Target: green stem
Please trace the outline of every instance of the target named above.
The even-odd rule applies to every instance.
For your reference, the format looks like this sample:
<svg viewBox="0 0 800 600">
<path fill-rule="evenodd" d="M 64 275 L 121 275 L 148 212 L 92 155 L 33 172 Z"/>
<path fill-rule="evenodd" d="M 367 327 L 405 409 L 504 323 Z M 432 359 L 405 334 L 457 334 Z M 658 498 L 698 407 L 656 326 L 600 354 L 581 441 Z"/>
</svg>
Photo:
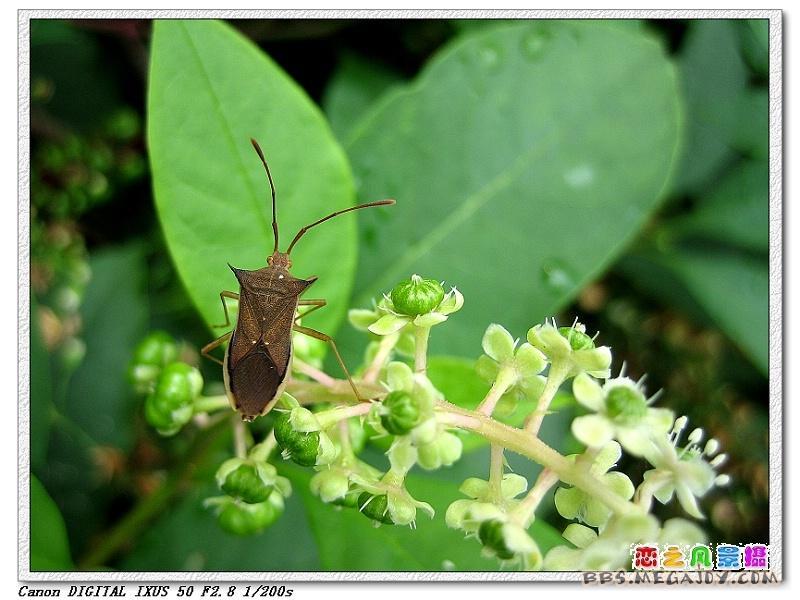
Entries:
<svg viewBox="0 0 800 600">
<path fill-rule="evenodd" d="M 415 371 L 419 373 L 425 373 L 427 369 L 427 355 L 428 343 L 430 331 L 430 327 L 423 327 L 415 326 Z"/>
<path fill-rule="evenodd" d="M 492 502 L 499 503 L 503 500 L 502 490 L 503 468 L 503 447 L 492 443 L 490 450 L 489 490 Z"/>
<path fill-rule="evenodd" d="M 277 445 L 277 442 L 274 435 L 274 431 L 270 431 L 269 435 L 267 436 L 265 440 L 253 446 L 249 452 L 249 457 L 258 462 L 263 462 L 268 460 L 270 455 Z"/>
<path fill-rule="evenodd" d="M 302 405 L 307 405 L 327 403 L 340 404 L 357 402 L 352 389 L 346 380 L 336 379 L 332 387 L 326 387 L 316 382 L 295 380 L 291 380 L 287 385 L 286 391 L 294 397 Z M 363 398 L 377 399 L 385 396 L 387 392 L 384 387 L 373 384 L 367 384 L 360 381 L 355 381 L 356 386 Z"/>
<path fill-rule="evenodd" d="M 524 498 L 510 513 L 510 518 L 516 522 L 526 530 L 533 521 L 535 513 L 544 496 L 549 490 L 559 479 L 557 475 L 546 467 L 539 475 L 534 485 L 529 491 Z"/>
<path fill-rule="evenodd" d="M 639 507 L 619 496 L 610 488 L 585 469 L 578 466 L 550 447 L 530 432 L 503 424 L 479 413 L 460 408 L 448 403 L 440 403 L 438 419 L 440 423 L 476 433 L 491 442 L 502 446 L 526 457 L 554 472 L 559 479 L 580 489 L 595 497 L 615 513 L 622 515 L 641 512 Z"/>
<path fill-rule="evenodd" d="M 242 459 L 246 458 L 247 454 L 247 433 L 245 425 L 237 413 L 232 416 L 232 425 L 235 451 L 236 457 Z"/>
<path fill-rule="evenodd" d="M 193 404 L 194 414 L 215 412 L 219 410 L 227 409 L 231 408 L 229 399 L 226 395 L 208 396 L 202 396 L 196 399 Z"/>
<path fill-rule="evenodd" d="M 398 332 L 382 337 L 376 354 L 371 363 L 365 372 L 362 379 L 364 383 L 374 383 L 377 379 L 381 369 L 387 361 L 392 351 L 399 340 L 400 336 Z"/>
<path fill-rule="evenodd" d="M 338 422 L 351 417 L 365 415 L 372 407 L 372 403 L 366 402 L 358 404 L 336 408 L 314 414 L 320 425 L 323 430 Z"/>
<path fill-rule="evenodd" d="M 501 367 L 496 378 L 487 394 L 476 409 L 479 413 L 489 416 L 493 413 L 497 403 L 506 392 L 516 382 L 516 370 L 512 367 Z"/>
<path fill-rule="evenodd" d="M 300 373 L 309 377 L 324 386 L 330 388 L 335 386 L 337 380 L 329 375 L 296 357 L 293 357 L 292 362 L 292 369 Z"/>
<path fill-rule="evenodd" d="M 202 432 L 196 437 L 191 448 L 183 458 L 180 468 L 176 470 L 153 492 L 140 500 L 132 510 L 128 513 L 109 531 L 99 537 L 102 541 L 78 562 L 79 570 L 95 570 L 109 562 L 122 547 L 133 543 L 145 529 L 148 523 L 170 504 L 170 500 L 178 493 L 191 478 L 197 466 L 203 462 L 217 438 L 225 428 L 221 422 L 210 430 Z"/>
<path fill-rule="evenodd" d="M 538 433 L 549 406 L 562 383 L 565 381 L 569 372 L 569 366 L 561 364 L 551 364 L 546 383 L 538 402 L 535 410 L 528 417 L 525 424 L 525 430 L 536 436 Z"/>
</svg>

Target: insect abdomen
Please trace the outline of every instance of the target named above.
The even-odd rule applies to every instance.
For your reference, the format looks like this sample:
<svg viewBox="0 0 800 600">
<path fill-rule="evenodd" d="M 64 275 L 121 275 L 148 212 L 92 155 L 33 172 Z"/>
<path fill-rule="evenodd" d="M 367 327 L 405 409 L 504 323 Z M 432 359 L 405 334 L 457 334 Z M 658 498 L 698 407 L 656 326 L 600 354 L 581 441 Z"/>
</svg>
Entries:
<svg viewBox="0 0 800 600">
<path fill-rule="evenodd" d="M 225 365 L 226 377 L 226 387 L 235 409 L 239 411 L 245 420 L 251 420 L 267 412 L 282 393 L 285 386 L 286 368 L 289 364 L 280 366 L 276 365 L 263 341 L 259 341 L 247 354 L 236 362 L 235 366 L 231 366 L 228 360 Z"/>
</svg>

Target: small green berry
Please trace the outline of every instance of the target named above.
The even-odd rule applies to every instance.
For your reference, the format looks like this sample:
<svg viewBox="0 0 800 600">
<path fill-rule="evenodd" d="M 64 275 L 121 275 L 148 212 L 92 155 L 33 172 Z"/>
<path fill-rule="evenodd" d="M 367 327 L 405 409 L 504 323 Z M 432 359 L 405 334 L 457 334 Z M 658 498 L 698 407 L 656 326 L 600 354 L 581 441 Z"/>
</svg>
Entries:
<svg viewBox="0 0 800 600">
<path fill-rule="evenodd" d="M 568 340 L 572 349 L 575 350 L 582 350 L 591 349 L 595 347 L 593 340 L 585 333 L 571 327 L 560 327 L 558 330 L 561 335 Z"/>
<path fill-rule="evenodd" d="M 178 357 L 177 345 L 173 337 L 163 331 L 154 331 L 149 334 L 139 343 L 134 351 L 132 362 L 138 364 L 143 364 L 161 366 L 173 361 Z"/>
<path fill-rule="evenodd" d="M 354 508 L 358 506 L 358 501 L 360 496 L 360 492 L 356 489 L 352 489 L 346 493 L 343 497 L 338 498 L 332 501 L 331 504 L 348 508 Z"/>
<path fill-rule="evenodd" d="M 184 363 L 175 362 L 166 366 L 161 373 L 156 383 L 153 391 L 147 398 L 145 404 L 145 415 L 148 422 L 164 435 L 173 435 L 190 420 L 193 414 L 193 402 L 202 388 L 202 377 L 196 369 Z"/>
<path fill-rule="evenodd" d="M 440 283 L 434 280 L 424 279 L 417 275 L 412 275 L 411 279 L 402 281 L 395 286 L 391 292 L 391 299 L 395 309 L 399 313 L 411 316 L 415 316 L 427 313 L 436 309 L 444 298 L 445 293 Z"/>
<path fill-rule="evenodd" d="M 407 392 L 398 390 L 389 393 L 383 401 L 384 408 L 387 412 L 381 416 L 381 423 L 388 433 L 395 435 L 405 435 L 420 423 L 420 408 L 418 400 Z"/>
<path fill-rule="evenodd" d="M 162 331 L 156 331 L 151 333 L 140 342 L 135 349 L 127 370 L 127 377 L 138 393 L 144 394 L 150 390 L 165 365 L 177 359 L 178 349 L 176 342 L 170 335 Z"/>
<path fill-rule="evenodd" d="M 647 405 L 646 400 L 643 394 L 637 390 L 627 386 L 617 386 L 608 391 L 606 398 L 606 411 L 609 417 L 622 424 L 629 425 L 634 425 L 642 420 L 647 414 Z"/>
<path fill-rule="evenodd" d="M 273 486 L 266 484 L 259 475 L 255 466 L 246 464 L 243 464 L 228 474 L 221 487 L 224 492 L 230 496 L 249 504 L 255 504 L 266 501 L 272 492 Z"/>
<path fill-rule="evenodd" d="M 388 500 L 386 495 L 373 495 L 368 492 L 363 492 L 358 498 L 358 507 L 362 514 L 375 521 L 386 524 L 394 524 L 388 510 Z"/>
<path fill-rule="evenodd" d="M 218 522 L 223 529 L 235 535 L 245 536 L 254 534 L 259 532 L 275 522 L 282 512 L 283 503 L 279 494 L 274 494 L 270 500 L 256 504 L 241 503 L 233 500 L 226 502 L 218 514 Z"/>
<path fill-rule="evenodd" d="M 497 557 L 503 560 L 509 560 L 515 557 L 515 553 L 507 547 L 503 531 L 504 524 L 500 521 L 496 520 L 488 520 L 481 523 L 478 532 L 479 539 L 484 546 L 492 550 Z"/>
<path fill-rule="evenodd" d="M 314 431 L 306 433 L 295 431 L 290 421 L 291 412 L 283 412 L 276 418 L 274 427 L 275 437 L 279 447 L 296 463 L 302 466 L 316 466 L 320 445 L 320 435 L 318 431 Z"/>
<path fill-rule="evenodd" d="M 182 362 L 175 362 L 167 365 L 163 370 L 156 384 L 155 393 L 163 402 L 173 408 L 177 408 L 184 405 L 190 404 L 198 393 L 197 384 L 199 373 L 194 367 Z"/>
</svg>

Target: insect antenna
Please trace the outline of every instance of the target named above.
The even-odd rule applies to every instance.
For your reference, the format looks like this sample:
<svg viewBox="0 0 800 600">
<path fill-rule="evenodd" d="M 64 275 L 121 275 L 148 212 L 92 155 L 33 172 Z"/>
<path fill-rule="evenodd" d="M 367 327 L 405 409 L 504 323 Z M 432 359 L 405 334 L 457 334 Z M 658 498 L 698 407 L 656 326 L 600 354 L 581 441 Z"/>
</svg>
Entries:
<svg viewBox="0 0 800 600">
<path fill-rule="evenodd" d="M 308 230 L 328 220 L 345 213 L 365 208 L 387 205 L 391 205 L 395 204 L 395 200 L 391 199 L 386 199 L 362 204 L 338 211 L 332 213 L 300 229 L 290 244 L 286 252 L 287 256 L 289 254 L 296 243 Z"/>
<path fill-rule="evenodd" d="M 274 246 L 273 253 L 278 251 L 279 237 L 276 210 L 276 194 L 274 185 L 268 165 L 263 153 L 259 145 L 255 139 L 251 138 L 250 140 L 260 159 L 266 171 L 271 190 L 272 202 L 272 227 L 274 235 Z"/>
</svg>

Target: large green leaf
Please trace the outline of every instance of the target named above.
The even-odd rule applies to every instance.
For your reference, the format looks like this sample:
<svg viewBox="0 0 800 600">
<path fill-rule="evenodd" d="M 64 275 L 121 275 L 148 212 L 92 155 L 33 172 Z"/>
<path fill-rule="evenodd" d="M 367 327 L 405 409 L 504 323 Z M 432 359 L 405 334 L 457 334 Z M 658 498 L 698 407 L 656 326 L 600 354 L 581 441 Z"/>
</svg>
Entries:
<svg viewBox="0 0 800 600">
<path fill-rule="evenodd" d="M 418 511 L 416 529 L 384 525 L 375 528 L 370 520 L 354 509 L 339 509 L 323 503 L 309 492 L 310 472 L 291 467 L 289 473 L 295 488 L 302 498 L 317 541 L 322 569 L 329 571 L 491 571 L 500 569 L 498 561 L 481 556 L 481 547 L 474 539 L 464 540 L 464 533 L 446 527 L 444 516 L 448 505 L 463 496 L 458 493 L 457 485 L 411 474 L 406 481 L 408 489 L 415 498 L 431 503 L 437 513 L 432 520 Z M 535 522 L 530 531 L 544 553 L 556 543 L 563 543 L 557 531 L 544 522 Z"/>
<path fill-rule="evenodd" d="M 761 75 L 767 75 L 769 68 L 769 20 L 765 19 L 749 19 L 736 22 L 738 23 L 742 46 L 742 51 L 744 56 L 754 71 Z"/>
<path fill-rule="evenodd" d="M 669 264 L 683 279 L 690 292 L 702 304 L 717 323 L 741 349 L 745 352 L 764 374 L 768 374 L 769 352 L 769 290 L 768 263 L 766 258 L 757 258 L 737 253 L 720 253 L 681 251 L 668 258 Z"/>
<path fill-rule="evenodd" d="M 465 308 L 432 336 L 433 351 L 472 355 L 487 324 L 500 319 L 511 329 L 522 331 L 565 305 L 591 279 L 598 276 L 624 248 L 660 200 L 676 152 L 679 127 L 679 107 L 676 74 L 662 47 L 646 34 L 596 22 L 545 21 L 514 24 L 458 38 L 435 57 L 413 83 L 386 96 L 355 129 L 347 147 L 360 185 L 360 199 L 395 197 L 399 204 L 391 210 L 364 214 L 355 305 L 369 305 L 370 299 L 415 272 L 459 286 L 466 298 Z"/>
<path fill-rule="evenodd" d="M 65 571 L 73 569 L 67 537 L 65 525 L 58 508 L 36 476 L 31 476 L 30 483 L 30 571 Z"/>
<path fill-rule="evenodd" d="M 81 308 L 83 323 L 82 336 L 86 344 L 86 357 L 69 382 L 67 395 L 59 409 L 64 419 L 68 419 L 97 444 L 114 446 L 128 452 L 133 446 L 133 416 L 137 410 L 126 376 L 126 368 L 135 347 L 147 327 L 148 310 L 145 283 L 145 260 L 142 248 L 138 245 L 128 245 L 95 252 L 89 260 L 93 275 Z"/>
<path fill-rule="evenodd" d="M 687 310 L 696 320 L 710 317 L 763 373 L 768 375 L 769 353 L 769 281 L 767 257 L 760 258 L 741 252 L 688 247 L 660 250 L 650 248 L 637 253 L 632 265 L 623 263 L 623 270 L 640 283 L 648 283 L 636 275 L 647 269 L 657 275 L 651 283 L 651 291 L 656 297 L 669 298 Z M 659 286 L 655 279 L 665 282 L 675 281 L 668 289 Z M 689 297 L 681 303 L 679 298 L 687 293 Z"/>
<path fill-rule="evenodd" d="M 268 183 L 263 169 L 249 141 L 252 136 L 261 143 L 274 177 L 278 195 L 278 212 L 283 250 L 298 228 L 332 211 L 351 205 L 354 199 L 352 178 L 347 161 L 321 114 L 298 85 L 254 45 L 224 23 L 203 20 L 187 21 L 156 21 L 152 45 L 148 102 L 148 139 L 158 213 L 175 265 L 192 299 L 208 325 L 223 322 L 219 293 L 223 289 L 237 290 L 237 283 L 226 263 L 249 270 L 263 267 L 273 247 Z M 321 276 L 307 296 L 327 298 L 332 306 L 308 319 L 311 324 L 332 331 L 343 316 L 351 287 L 356 258 L 355 222 L 350 214 L 312 231 L 299 244 L 293 256 L 297 276 Z"/>
<path fill-rule="evenodd" d="M 399 74 L 380 64 L 357 55 L 348 53 L 343 56 L 326 88 L 322 103 L 326 115 L 333 130 L 340 139 L 344 139 L 346 135 L 373 102 L 390 87 L 402 81 Z"/>
<path fill-rule="evenodd" d="M 679 56 L 681 83 L 686 98 L 687 128 L 686 139 L 674 186 L 675 191 L 691 192 L 700 190 L 733 156 L 732 148 L 740 122 L 740 104 L 745 93 L 748 73 L 740 54 L 737 24 L 730 20 L 696 20 L 691 22 Z"/>
<path fill-rule="evenodd" d="M 749 161 L 734 169 L 707 194 L 702 198 L 695 210 L 685 216 L 668 221 L 664 226 L 671 235 L 700 237 L 740 247 L 744 249 L 766 254 L 769 246 L 769 178 L 768 163 L 761 161 Z"/>
</svg>

